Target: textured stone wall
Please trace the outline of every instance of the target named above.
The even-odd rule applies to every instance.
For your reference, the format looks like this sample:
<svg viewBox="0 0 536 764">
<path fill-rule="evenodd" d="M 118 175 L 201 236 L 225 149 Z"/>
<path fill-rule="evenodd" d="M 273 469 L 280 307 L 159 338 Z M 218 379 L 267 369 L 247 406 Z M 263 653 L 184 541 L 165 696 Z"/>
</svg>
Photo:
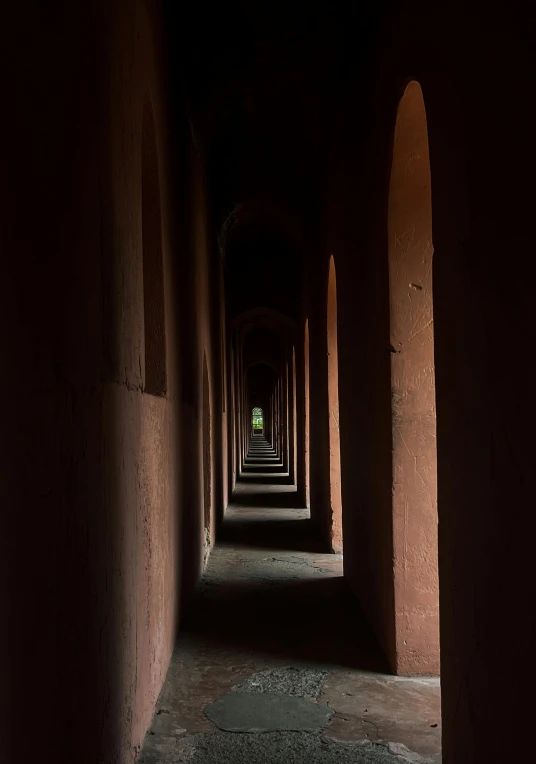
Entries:
<svg viewBox="0 0 536 764">
<path fill-rule="evenodd" d="M 340 425 L 338 375 L 337 307 L 337 289 L 335 263 L 333 257 L 330 257 L 327 293 L 327 320 L 326 324 L 327 342 L 328 404 L 329 430 L 330 482 L 330 516 L 329 520 L 330 532 L 330 542 L 332 550 L 338 552 L 342 551 L 342 507 L 341 484 L 340 449 Z"/>
<path fill-rule="evenodd" d="M 518 691 L 518 679 L 510 661 L 503 661 L 505 646 L 528 683 L 535 678 L 530 658 L 534 648 L 534 577 L 530 569 L 534 534 L 532 481 L 534 416 L 529 347 L 534 321 L 530 310 L 534 297 L 531 218 L 534 153 L 528 110 L 531 52 L 526 13 L 516 6 L 498 15 L 475 3 L 450 5 L 406 4 L 378 20 L 365 80 L 349 77 L 345 111 L 335 138 L 327 223 L 328 247 L 337 259 L 341 452 L 345 573 L 360 598 L 395 670 L 398 654 L 396 565 L 400 563 L 400 537 L 393 536 L 393 475 L 391 322 L 389 288 L 388 195 L 397 109 L 409 81 L 416 80 L 422 88 L 428 125 L 433 226 L 433 313 L 437 432 L 438 541 L 444 761 L 448 764 L 499 761 L 511 755 L 511 741 L 489 731 L 530 725 L 530 703 L 503 704 Z M 408 516 L 416 502 L 408 501 Z"/>
<path fill-rule="evenodd" d="M 431 184 L 425 105 L 419 84 L 413 80 L 407 87 L 399 104 L 394 135 L 388 206 L 391 383 L 392 387 L 393 511 L 393 554 L 396 644 L 396 672 L 404 674 L 439 674 L 439 602 L 437 548 L 437 480 L 432 261 L 433 254 Z"/>
<path fill-rule="evenodd" d="M 170 150 L 171 115 L 165 39 L 155 4 L 117 2 L 81 3 L 45 11 L 39 3 L 9 9 L 5 28 L 10 33 L 3 44 L 9 117 L 3 130 L 0 217 L 2 257 L 1 343 L 3 360 L 14 372 L 1 378 L 3 400 L 8 401 L 3 422 L 1 492 L 9 548 L 3 550 L 4 636 L 1 695 L 8 708 L 2 715 L 2 760 L 24 762 L 38 755 L 39 761 L 124 764 L 133 762 L 151 718 L 173 647 L 181 599 L 179 583 L 184 568 L 203 555 L 202 539 L 187 534 L 182 511 L 196 473 L 184 473 L 180 464 L 190 446 L 183 425 L 190 417 L 201 428 L 201 410 L 189 394 L 190 348 L 184 344 L 185 322 L 191 333 L 199 318 L 195 306 L 184 316 L 184 293 L 192 290 L 187 260 L 198 241 L 188 233 L 188 218 L 196 206 L 182 207 L 193 172 L 187 160 L 172 184 L 172 170 L 189 151 L 187 133 L 173 132 L 174 150 Z M 167 380 L 159 395 L 148 394 L 144 326 L 142 171 L 143 112 L 148 101 L 152 108 L 159 180 L 163 277 L 158 285 L 165 335 L 162 363 Z M 191 516 L 202 517 L 200 494 L 187 508 Z M 36 710 L 31 721 L 20 710 L 29 705 Z M 212 335 L 206 334 L 207 355 L 212 358 Z"/>
</svg>

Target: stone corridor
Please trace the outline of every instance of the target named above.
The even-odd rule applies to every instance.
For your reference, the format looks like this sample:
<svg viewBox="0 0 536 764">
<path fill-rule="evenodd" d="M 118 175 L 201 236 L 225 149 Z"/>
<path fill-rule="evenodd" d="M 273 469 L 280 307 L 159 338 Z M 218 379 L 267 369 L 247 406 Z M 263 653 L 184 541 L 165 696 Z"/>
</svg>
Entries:
<svg viewBox="0 0 536 764">
<path fill-rule="evenodd" d="M 534 3 L 473 0 L 83 0 L 56 2 L 4 2 L 1 24 L 0 293 L 0 764 L 346 764 L 504 764 L 533 757 L 529 736 L 536 710 L 536 574 L 534 349 L 536 333 L 534 74 Z"/>
<path fill-rule="evenodd" d="M 216 764 L 223 761 L 232 764 L 387 764 L 399 762 L 440 763 L 440 694 L 438 678 L 392 677 L 372 632 L 342 576 L 343 555 L 322 553 L 319 541 L 310 526 L 309 511 L 298 506 L 296 489 L 275 453 L 263 437 L 253 436 L 240 481 L 236 485 L 217 544 L 185 620 L 142 752 L 139 764 Z"/>
</svg>

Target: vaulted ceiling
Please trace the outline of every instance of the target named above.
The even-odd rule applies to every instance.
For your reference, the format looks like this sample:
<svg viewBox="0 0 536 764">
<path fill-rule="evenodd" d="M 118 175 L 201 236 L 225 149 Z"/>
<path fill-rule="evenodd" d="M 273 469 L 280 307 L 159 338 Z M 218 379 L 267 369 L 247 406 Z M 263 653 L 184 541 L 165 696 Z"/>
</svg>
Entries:
<svg viewBox="0 0 536 764">
<path fill-rule="evenodd" d="M 207 157 L 210 190 L 215 213 L 222 221 L 236 205 L 262 200 L 271 200 L 294 209 L 302 206 L 301 197 L 318 175 L 318 163 L 324 156 L 333 120 L 329 108 L 341 60 L 341 23 L 337 17 L 335 2 L 290 2 L 258 0 L 214 3 L 201 0 L 186 11 L 182 53 L 184 82 L 195 136 Z"/>
<path fill-rule="evenodd" d="M 225 3 L 199 0 L 186 6 L 174 0 L 166 0 L 172 57 L 180 72 L 177 80 L 187 101 L 191 131 L 204 159 L 213 229 L 218 232 L 225 263 L 226 313 L 229 321 L 257 308 L 277 312 L 297 324 L 300 318 L 304 236 L 309 213 L 323 192 L 325 172 L 334 125 L 337 99 L 342 86 L 345 56 L 357 54 L 350 47 L 343 0 L 231 0 Z M 284 344 L 285 331 L 279 323 L 271 332 Z"/>
<path fill-rule="evenodd" d="M 303 224 L 312 200 L 321 190 L 333 119 L 329 106 L 333 99 L 343 47 L 341 43 L 342 24 L 337 15 L 337 3 L 271 0 L 231 0 L 227 4 L 199 0 L 175 18 L 184 89 L 187 98 L 193 134 L 205 161 L 211 210 L 215 229 L 221 231 L 226 265 L 227 301 L 230 319 L 258 305 L 277 310 L 297 320 L 300 307 L 299 293 Z"/>
</svg>

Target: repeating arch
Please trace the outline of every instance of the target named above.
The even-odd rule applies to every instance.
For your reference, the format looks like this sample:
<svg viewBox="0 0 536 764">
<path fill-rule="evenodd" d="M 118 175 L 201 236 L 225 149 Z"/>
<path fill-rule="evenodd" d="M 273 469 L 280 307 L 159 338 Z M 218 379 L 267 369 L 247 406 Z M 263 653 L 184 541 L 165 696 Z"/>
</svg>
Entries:
<svg viewBox="0 0 536 764">
<path fill-rule="evenodd" d="M 164 285 L 159 167 L 154 118 L 151 102 L 147 99 L 144 110 L 142 140 L 142 232 L 143 268 L 144 343 L 145 375 L 144 391 L 156 395 L 165 395 L 167 390 Z"/>
<path fill-rule="evenodd" d="M 335 263 L 332 255 L 329 264 L 327 306 L 327 332 L 328 368 L 329 428 L 330 478 L 330 505 L 331 513 L 330 524 L 331 544 L 334 551 L 342 551 L 342 508 L 339 409 L 338 370 L 337 319 L 337 293 Z"/>
<path fill-rule="evenodd" d="M 439 595 L 437 549 L 437 467 L 432 275 L 432 213 L 431 178 L 425 105 L 420 84 L 413 80 L 408 85 L 399 104 L 394 135 L 388 209 L 392 420 L 394 585 L 395 607 L 396 668 L 399 673 L 439 673 Z"/>
</svg>

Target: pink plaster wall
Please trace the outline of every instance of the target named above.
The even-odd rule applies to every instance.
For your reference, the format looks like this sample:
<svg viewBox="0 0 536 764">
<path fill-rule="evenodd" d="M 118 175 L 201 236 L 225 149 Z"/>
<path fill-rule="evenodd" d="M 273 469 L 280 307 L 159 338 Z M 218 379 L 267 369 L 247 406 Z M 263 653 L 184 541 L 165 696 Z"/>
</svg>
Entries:
<svg viewBox="0 0 536 764">
<path fill-rule="evenodd" d="M 535 421 L 530 337 L 534 324 L 534 263 L 532 242 L 534 145 L 530 113 L 531 65 L 530 10 L 517 4 L 496 15 L 477 2 L 401 3 L 388 15 L 378 16 L 368 95 L 363 97 L 359 75 L 349 79 L 344 116 L 334 140 L 336 163 L 331 167 L 328 224 L 329 249 L 337 256 L 340 367 L 341 451 L 345 521 L 345 574 L 360 598 L 392 664 L 396 667 L 395 588 L 393 563 L 391 369 L 388 252 L 388 188 L 397 106 L 410 79 L 420 82 L 426 103 L 432 184 L 433 229 L 434 349 L 437 424 L 437 471 L 443 761 L 447 764 L 498 762 L 511 756 L 511 738 L 492 731 L 531 726 L 532 703 L 504 704 L 504 698 L 519 694 L 519 673 L 503 657 L 506 644 L 527 686 L 534 681 L 534 614 L 535 580 L 532 570 L 535 522 L 532 473 Z M 497 39 L 503 54 L 495 55 Z"/>
<path fill-rule="evenodd" d="M 304 325 L 303 365 L 304 369 L 303 381 L 304 385 L 303 395 L 304 397 L 303 411 L 304 445 L 304 455 L 303 459 L 304 481 L 305 506 L 310 507 L 310 382 L 309 359 L 309 323 L 307 318 Z"/>
<path fill-rule="evenodd" d="M 5 95 L 11 106 L 2 150 L 1 197 L 2 295 L 2 358 L 11 365 L 14 374 L 2 377 L 2 396 L 10 402 L 3 418 L 2 453 L 11 466 L 2 475 L 2 506 L 9 509 L 8 527 L 10 546 L 6 553 L 6 649 L 2 653 L 2 699 L 9 703 L 1 718 L 9 725 L 9 736 L 1 735 L 6 761 L 30 761 L 38 739 L 40 761 L 88 764 L 131 764 L 138 753 L 167 669 L 177 627 L 184 485 L 180 466 L 183 454 L 180 358 L 177 243 L 169 212 L 171 205 L 168 90 L 162 58 L 165 45 L 155 6 L 141 2 L 80 3 L 44 12 L 40 3 L 8 10 L 9 39 L 3 49 L 10 63 Z M 153 105 L 159 158 L 164 262 L 168 392 L 164 398 L 145 394 L 141 190 L 141 149 L 143 106 L 148 95 Z M 20 711 L 29 704 L 36 709 L 28 736 L 28 720 Z"/>
<path fill-rule="evenodd" d="M 388 225 L 393 456 L 393 552 L 396 646 L 395 670 L 403 674 L 438 674 L 440 663 L 439 634 L 439 591 L 437 549 L 437 475 L 432 264 L 433 253 L 431 181 L 425 108 L 421 87 L 413 80 L 407 87 L 399 105 L 394 135 L 388 206 Z"/>
<path fill-rule="evenodd" d="M 336 552 L 342 552 L 343 531 L 342 524 L 341 469 L 340 454 L 340 424 L 338 378 L 337 306 L 337 284 L 334 258 L 330 256 L 327 295 L 327 352 L 328 394 L 330 485 L 330 539 L 332 550 Z"/>
</svg>

